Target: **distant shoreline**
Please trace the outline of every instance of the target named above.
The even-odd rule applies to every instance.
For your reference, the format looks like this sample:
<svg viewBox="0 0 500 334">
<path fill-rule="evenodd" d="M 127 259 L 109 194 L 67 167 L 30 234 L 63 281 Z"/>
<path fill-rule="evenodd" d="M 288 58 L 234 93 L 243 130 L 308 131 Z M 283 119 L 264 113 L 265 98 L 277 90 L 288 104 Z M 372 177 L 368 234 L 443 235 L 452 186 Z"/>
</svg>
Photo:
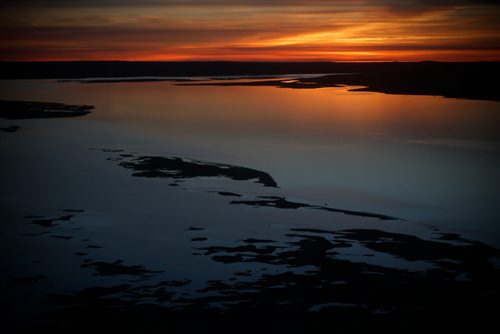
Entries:
<svg viewBox="0 0 500 334">
<path fill-rule="evenodd" d="M 308 74 L 319 74 L 314 78 L 296 78 L 289 83 L 280 80 L 245 83 L 238 82 L 224 83 L 207 83 L 211 85 L 233 86 L 237 85 L 266 86 L 275 86 L 283 88 L 313 88 L 336 87 L 343 85 L 366 87 L 357 90 L 377 92 L 390 94 L 429 95 L 480 100 L 500 101 L 500 92 L 495 85 L 491 85 L 500 75 L 500 62 L 480 62 L 460 63 L 426 62 L 402 63 L 398 62 L 376 63 L 281 62 L 137 62 L 115 61 L 98 61 L 94 62 L 0 62 L 0 79 L 50 79 L 65 80 L 87 79 L 85 83 L 164 81 L 164 77 L 174 77 L 176 82 L 187 81 L 186 77 L 205 76 L 209 77 L 226 76 L 270 76 Z M 189 85 L 208 84 L 204 83 L 188 82 Z M 325 75 L 325 73 L 344 75 Z M 115 78 L 107 81 L 106 78 Z"/>
<path fill-rule="evenodd" d="M 0 62 L 0 79 L 76 79 L 83 78 L 130 77 L 208 76 L 235 75 L 270 75 L 308 73 L 312 74 L 398 71 L 409 72 L 424 70 L 428 71 L 468 73 L 474 71 L 486 70 L 500 73 L 500 62 L 396 62 L 354 63 L 318 62 L 228 62 L 224 61 L 202 62 L 150 62 L 128 61 L 70 61 L 56 62 Z"/>
</svg>

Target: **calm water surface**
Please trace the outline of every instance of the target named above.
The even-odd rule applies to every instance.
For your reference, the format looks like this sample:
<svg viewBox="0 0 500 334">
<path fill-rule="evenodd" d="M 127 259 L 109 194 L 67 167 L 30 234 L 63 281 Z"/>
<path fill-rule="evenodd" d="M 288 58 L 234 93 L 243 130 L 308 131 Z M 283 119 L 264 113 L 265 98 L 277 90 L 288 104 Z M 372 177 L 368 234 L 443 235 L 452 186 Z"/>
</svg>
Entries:
<svg viewBox="0 0 500 334">
<path fill-rule="evenodd" d="M 85 84 L 47 80 L 2 81 L 0 98 L 96 105 L 95 112 L 77 121 L 100 129 L 97 133 L 104 147 L 119 148 L 144 154 L 171 155 L 241 165 L 265 171 L 272 175 L 288 198 L 315 202 L 348 209 L 385 213 L 416 223 L 447 229 L 492 243 L 500 244 L 500 214 L 497 209 L 500 198 L 500 130 L 500 102 L 462 100 L 428 96 L 389 95 L 365 92 L 348 92 L 347 88 L 287 89 L 268 87 L 178 86 L 170 82 Z"/>
</svg>

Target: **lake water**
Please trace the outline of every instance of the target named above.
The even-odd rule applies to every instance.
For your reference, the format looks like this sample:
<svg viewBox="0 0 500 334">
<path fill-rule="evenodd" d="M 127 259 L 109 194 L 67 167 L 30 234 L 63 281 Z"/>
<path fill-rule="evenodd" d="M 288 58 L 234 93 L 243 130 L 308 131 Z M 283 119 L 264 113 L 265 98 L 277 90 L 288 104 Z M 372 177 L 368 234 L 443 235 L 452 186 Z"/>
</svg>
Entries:
<svg viewBox="0 0 500 334">
<path fill-rule="evenodd" d="M 500 103 L 425 96 L 392 95 L 348 91 L 354 87 L 307 89 L 241 86 L 182 86 L 172 82 L 98 83 L 59 82 L 52 80 L 0 81 L 0 99 L 95 105 L 93 112 L 85 117 L 17 120 L 0 120 L 0 127 L 20 125 L 16 133 L 0 132 L 0 205 L 3 223 L 0 227 L 2 308 L 13 327 L 38 325 L 40 312 L 91 303 L 84 313 L 96 308 L 92 302 L 106 295 L 113 302 L 152 303 L 177 308 L 191 303 L 219 309 L 238 300 L 225 298 L 240 290 L 244 306 L 247 300 L 263 301 L 255 291 L 272 291 L 286 312 L 319 312 L 330 307 L 368 310 L 376 315 L 405 309 L 406 302 L 387 306 L 386 296 L 399 296 L 402 291 L 418 292 L 416 317 L 421 317 L 420 299 L 432 306 L 440 296 L 442 283 L 462 291 L 464 281 L 483 276 L 491 278 L 500 261 L 497 251 L 465 238 L 500 247 L 500 189 Z M 162 178 L 131 177 L 141 156 L 178 157 L 203 161 L 223 174 L 238 165 L 269 174 L 279 186 L 274 187 L 243 178 L 193 176 L 176 179 L 162 173 Z M 456 304 L 445 294 L 443 303 L 452 310 Z M 374 281 L 373 275 L 392 279 Z M 236 284 L 229 294 L 223 289 Z M 295 285 L 301 290 L 286 290 Z"/>
<path fill-rule="evenodd" d="M 246 166 L 265 171 L 272 175 L 289 198 L 302 199 L 349 209 L 374 211 L 396 216 L 410 221 L 447 229 L 479 239 L 497 243 L 500 238 L 500 213 L 496 210 L 500 197 L 500 154 L 500 104 L 496 102 L 463 100 L 429 96 L 390 95 L 365 92 L 348 92 L 348 88 L 296 89 L 283 89 L 271 87 L 239 87 L 183 86 L 167 82 L 82 84 L 75 82 L 64 83 L 46 80 L 2 82 L 1 98 L 96 105 L 95 112 L 77 122 L 95 122 L 114 131 L 106 140 L 111 146 L 152 154 L 179 156 Z"/>
</svg>

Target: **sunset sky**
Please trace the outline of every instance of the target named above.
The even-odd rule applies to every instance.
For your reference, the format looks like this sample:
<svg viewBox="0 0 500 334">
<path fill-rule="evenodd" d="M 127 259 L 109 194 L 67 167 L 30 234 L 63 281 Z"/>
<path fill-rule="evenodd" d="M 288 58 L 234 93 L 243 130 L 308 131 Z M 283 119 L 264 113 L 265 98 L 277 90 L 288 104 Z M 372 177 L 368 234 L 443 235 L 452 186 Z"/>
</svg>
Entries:
<svg viewBox="0 0 500 334">
<path fill-rule="evenodd" d="M 316 0 L 310 1 L 288 0 L 46 0 L 2 0 L 0 15 L 0 60 L 213 60 L 256 61 L 418 61 L 422 60 L 457 61 L 500 60 L 500 5 L 497 1 L 489 0 L 405 0 L 401 1 L 381 0 L 370 1 L 360 0 Z"/>
</svg>

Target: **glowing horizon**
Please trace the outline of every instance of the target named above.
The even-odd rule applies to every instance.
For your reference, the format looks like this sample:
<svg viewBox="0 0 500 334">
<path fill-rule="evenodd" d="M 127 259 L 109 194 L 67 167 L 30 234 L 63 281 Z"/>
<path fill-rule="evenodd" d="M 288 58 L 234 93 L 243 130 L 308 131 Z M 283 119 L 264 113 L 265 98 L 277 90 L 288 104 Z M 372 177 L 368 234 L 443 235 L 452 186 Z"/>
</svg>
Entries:
<svg viewBox="0 0 500 334">
<path fill-rule="evenodd" d="M 500 61 L 500 6 L 489 0 L 476 1 L 460 0 L 436 0 L 431 3 L 421 0 L 395 1 L 381 0 L 370 1 L 358 0 L 353 1 L 243 0 L 149 0 L 145 1 L 89 0 L 75 0 L 69 4 L 60 0 L 49 0 L 42 5 L 33 0 L 7 0 L 1 13 L 0 60 L 21 61 L 106 60 L 154 61 L 214 61 L 218 60 L 237 61 L 442 61 Z"/>
</svg>

